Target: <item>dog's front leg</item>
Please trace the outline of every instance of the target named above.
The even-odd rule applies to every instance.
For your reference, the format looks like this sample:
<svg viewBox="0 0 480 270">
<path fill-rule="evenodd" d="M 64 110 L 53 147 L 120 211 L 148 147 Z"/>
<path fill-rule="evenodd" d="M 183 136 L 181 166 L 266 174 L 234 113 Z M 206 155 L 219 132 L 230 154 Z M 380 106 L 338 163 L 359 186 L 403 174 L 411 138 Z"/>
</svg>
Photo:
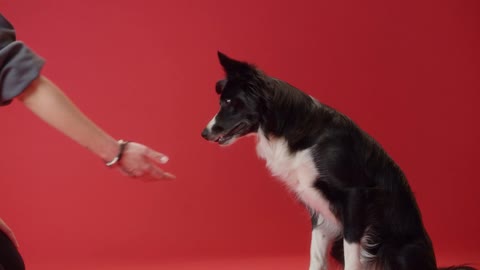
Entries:
<svg viewBox="0 0 480 270">
<path fill-rule="evenodd" d="M 361 248 L 359 243 L 351 242 L 349 243 L 345 238 L 344 240 L 344 251 L 345 265 L 344 269 L 347 270 L 359 270 L 363 269 L 363 265 L 361 264 L 360 257 L 360 252 Z"/>
<path fill-rule="evenodd" d="M 327 252 L 328 246 L 330 242 L 330 236 L 326 230 L 327 228 L 325 220 L 321 215 L 315 213 L 311 213 L 312 227 L 311 245 L 310 252 L 310 265 L 309 270 L 327 270 Z"/>
</svg>

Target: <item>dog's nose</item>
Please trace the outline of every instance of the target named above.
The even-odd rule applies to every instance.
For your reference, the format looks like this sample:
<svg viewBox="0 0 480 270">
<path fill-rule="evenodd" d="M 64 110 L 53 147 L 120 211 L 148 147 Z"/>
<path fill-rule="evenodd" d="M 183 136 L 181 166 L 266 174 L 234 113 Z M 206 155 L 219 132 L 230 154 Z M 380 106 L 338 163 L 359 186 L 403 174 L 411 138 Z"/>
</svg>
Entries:
<svg viewBox="0 0 480 270">
<path fill-rule="evenodd" d="M 202 131 L 201 135 L 203 138 L 208 140 L 208 138 L 209 132 L 207 128 L 206 128 Z"/>
</svg>

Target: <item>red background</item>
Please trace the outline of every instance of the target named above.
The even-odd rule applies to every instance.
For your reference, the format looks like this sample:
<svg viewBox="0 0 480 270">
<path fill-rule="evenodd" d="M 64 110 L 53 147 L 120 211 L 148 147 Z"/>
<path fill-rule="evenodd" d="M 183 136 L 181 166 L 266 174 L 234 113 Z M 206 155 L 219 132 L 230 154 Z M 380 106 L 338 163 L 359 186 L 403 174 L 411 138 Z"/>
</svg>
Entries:
<svg viewBox="0 0 480 270">
<path fill-rule="evenodd" d="M 172 161 L 165 168 L 177 174 L 177 181 L 148 184 L 126 178 L 105 168 L 98 158 L 41 122 L 17 102 L 1 109 L 0 168 L 1 172 L 0 213 L 16 233 L 27 264 L 60 261 L 158 261 L 174 259 L 189 260 L 199 257 L 229 257 L 302 255 L 302 268 L 308 264 L 310 227 L 307 214 L 269 173 L 255 155 L 253 139 L 244 139 L 226 149 L 204 142 L 199 133 L 219 107 L 213 84 L 223 75 L 215 55 L 218 49 L 233 57 L 254 62 L 271 75 L 285 80 L 346 113 L 381 143 L 404 170 L 411 183 L 441 262 L 454 257 L 471 262 L 480 261 L 479 158 L 480 24 L 480 5 L 478 1 L 402 1 L 398 3 L 382 1 L 260 1 L 178 0 L 174 1 L 92 0 L 73 1 L 55 0 L 0 0 L 1 11 L 16 27 L 19 37 L 48 61 L 43 72 L 58 84 L 86 114 L 115 137 L 139 141 L 169 155 Z"/>
</svg>

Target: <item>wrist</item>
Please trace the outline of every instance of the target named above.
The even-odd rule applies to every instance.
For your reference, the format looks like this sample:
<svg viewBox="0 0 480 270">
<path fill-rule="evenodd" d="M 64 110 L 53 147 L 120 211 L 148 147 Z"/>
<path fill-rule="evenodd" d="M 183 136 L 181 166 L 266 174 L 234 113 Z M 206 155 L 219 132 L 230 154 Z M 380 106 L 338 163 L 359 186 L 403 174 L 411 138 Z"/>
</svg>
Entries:
<svg viewBox="0 0 480 270">
<path fill-rule="evenodd" d="M 129 142 L 121 139 L 116 142 L 116 151 L 114 156 L 111 155 L 109 159 L 104 159 L 105 164 L 107 167 L 111 167 L 120 162 L 122 158 L 126 147 Z"/>
<path fill-rule="evenodd" d="M 105 139 L 99 140 L 98 141 L 96 145 L 91 146 L 92 151 L 106 163 L 114 159 L 118 153 L 119 149 L 119 145 L 118 141 L 113 138 L 109 137 L 108 135 Z"/>
</svg>

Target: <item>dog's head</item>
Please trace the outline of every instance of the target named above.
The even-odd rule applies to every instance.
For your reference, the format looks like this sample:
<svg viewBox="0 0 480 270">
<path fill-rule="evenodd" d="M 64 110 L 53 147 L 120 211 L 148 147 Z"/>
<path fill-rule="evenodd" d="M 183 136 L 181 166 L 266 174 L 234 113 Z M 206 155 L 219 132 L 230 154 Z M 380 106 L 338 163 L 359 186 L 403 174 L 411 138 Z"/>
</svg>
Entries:
<svg viewBox="0 0 480 270">
<path fill-rule="evenodd" d="M 262 73 L 249 63 L 238 61 L 230 58 L 218 51 L 219 60 L 226 74 L 226 78 L 217 82 L 215 89 L 220 98 L 220 109 L 202 132 L 202 137 L 210 141 L 219 143 L 221 145 L 228 145 L 234 142 L 238 138 L 257 131 L 259 127 L 262 111 L 263 97 L 262 90 L 263 77 Z"/>
</svg>

